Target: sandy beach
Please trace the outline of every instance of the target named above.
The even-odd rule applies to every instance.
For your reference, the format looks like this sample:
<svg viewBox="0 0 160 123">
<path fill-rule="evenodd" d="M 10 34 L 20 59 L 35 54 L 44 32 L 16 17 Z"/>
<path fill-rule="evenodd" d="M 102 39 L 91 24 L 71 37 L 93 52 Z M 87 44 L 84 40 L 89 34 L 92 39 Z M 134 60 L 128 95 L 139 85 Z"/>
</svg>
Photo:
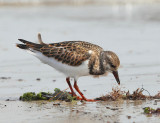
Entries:
<svg viewBox="0 0 160 123">
<path fill-rule="evenodd" d="M 71 41 L 78 40 L 87 41 L 101 46 L 106 50 L 114 51 L 119 56 L 121 63 L 119 70 L 119 74 L 121 82 L 120 88 L 123 90 L 132 92 L 138 88 L 144 87 L 147 91 L 143 91 L 148 96 L 148 92 L 153 95 L 157 94 L 160 90 L 160 47 L 159 49 L 160 43 L 160 4 L 126 4 L 124 5 L 107 5 L 101 6 L 97 5 L 75 6 L 36 6 L 32 7 L 26 6 L 21 7 L 1 6 L 0 9 L 0 122 L 11 123 L 47 123 L 56 122 L 60 123 L 64 122 L 69 123 L 79 123 L 83 121 L 88 123 L 93 122 L 111 122 L 119 123 L 123 122 L 132 123 L 134 122 L 139 123 L 159 122 L 160 118 L 158 115 L 150 116 L 143 114 L 143 108 L 149 106 L 157 108 L 159 104 L 155 105 L 155 100 L 137 101 L 119 101 L 81 102 L 79 101 L 75 103 L 60 102 L 58 106 L 53 104 L 58 102 L 41 101 L 25 102 L 19 101 L 19 97 L 26 92 L 38 92 L 42 91 L 49 92 L 53 92 L 55 88 L 65 89 L 69 87 L 65 81 L 65 76 L 48 66 L 43 64 L 37 59 L 24 51 L 19 49 L 15 46 L 19 38 L 25 39 L 33 42 L 37 42 L 37 33 L 40 32 L 45 43 L 52 43 L 62 41 Z M 110 74 L 106 77 L 97 78 L 87 77 L 81 77 L 78 82 L 80 88 L 87 98 L 95 98 L 104 95 L 112 90 L 117 84 L 112 74 Z M 40 77 L 40 81 L 36 80 Z"/>
</svg>

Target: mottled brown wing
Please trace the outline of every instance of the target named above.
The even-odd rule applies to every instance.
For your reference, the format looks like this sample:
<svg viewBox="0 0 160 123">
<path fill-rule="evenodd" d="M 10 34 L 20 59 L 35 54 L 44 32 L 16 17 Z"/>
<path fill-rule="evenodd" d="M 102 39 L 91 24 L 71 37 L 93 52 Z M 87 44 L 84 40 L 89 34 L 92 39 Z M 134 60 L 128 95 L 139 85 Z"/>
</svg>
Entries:
<svg viewBox="0 0 160 123">
<path fill-rule="evenodd" d="M 66 49 L 70 51 L 74 51 L 82 53 L 90 50 L 97 52 L 103 51 L 103 49 L 99 46 L 94 44 L 88 43 L 90 42 L 80 41 L 67 41 L 58 43 L 48 44 L 51 46 L 60 47 L 64 47 L 64 49 Z"/>
<path fill-rule="evenodd" d="M 39 51 L 43 53 L 44 55 L 48 57 L 52 57 L 59 61 L 61 61 L 63 63 L 73 66 L 77 66 L 81 65 L 83 61 L 87 60 L 87 59 L 92 56 L 91 55 L 89 52 L 90 49 L 93 52 L 98 51 L 98 52 L 104 49 L 102 49 L 102 48 L 98 46 L 87 42 L 79 41 L 68 41 L 64 42 L 56 43 L 45 45 L 41 48 L 40 49 Z"/>
</svg>

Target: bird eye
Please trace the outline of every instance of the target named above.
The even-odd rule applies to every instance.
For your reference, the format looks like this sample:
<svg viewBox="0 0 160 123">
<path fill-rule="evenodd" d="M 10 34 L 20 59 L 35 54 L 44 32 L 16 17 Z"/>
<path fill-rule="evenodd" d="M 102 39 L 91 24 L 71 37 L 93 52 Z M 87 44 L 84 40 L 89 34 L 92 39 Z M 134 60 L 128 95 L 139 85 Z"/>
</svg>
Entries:
<svg viewBox="0 0 160 123">
<path fill-rule="evenodd" d="M 111 65 L 112 68 L 116 68 L 116 66 L 112 64 Z"/>
</svg>

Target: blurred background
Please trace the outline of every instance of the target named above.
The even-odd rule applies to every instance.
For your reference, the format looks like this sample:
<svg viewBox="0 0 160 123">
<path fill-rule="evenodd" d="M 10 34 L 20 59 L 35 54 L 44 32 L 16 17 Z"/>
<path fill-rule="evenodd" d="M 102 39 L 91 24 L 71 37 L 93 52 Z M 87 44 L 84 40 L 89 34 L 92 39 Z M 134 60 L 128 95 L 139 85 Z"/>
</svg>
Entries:
<svg viewBox="0 0 160 123">
<path fill-rule="evenodd" d="M 146 101 L 117 102 L 97 102 L 89 103 L 85 102 L 74 104 L 66 103 L 63 102 L 59 105 L 53 106 L 53 102 L 38 103 L 36 102 L 25 102 L 19 101 L 19 97 L 26 92 L 53 92 L 55 88 L 59 88 L 62 90 L 69 88 L 65 80 L 65 76 L 47 65 L 42 64 L 37 58 L 20 49 L 16 48 L 16 43 L 19 43 L 19 38 L 38 43 L 37 34 L 40 32 L 42 36 L 42 40 L 46 43 L 51 43 L 63 41 L 73 41 L 78 40 L 87 41 L 99 45 L 105 49 L 103 50 L 110 50 L 116 53 L 119 57 L 121 64 L 119 71 L 119 76 L 122 84 L 118 86 L 112 74 L 110 74 L 106 77 L 100 77 L 98 80 L 89 76 L 79 78 L 78 83 L 79 87 L 86 97 L 90 99 L 102 96 L 112 91 L 112 88 L 117 86 L 123 90 L 132 92 L 139 88 L 143 88 L 147 90 L 142 93 L 146 95 L 156 95 L 160 90 L 160 0 L 0 0 L 0 105 L 1 115 L 0 122 L 10 123 L 25 122 L 52 123 L 53 121 L 70 123 L 75 121 L 81 123 L 81 118 L 85 122 L 123 122 L 159 122 L 159 116 L 148 117 L 143 114 L 143 108 L 149 106 L 156 107 L 154 100 Z M 108 105 L 111 109 L 107 109 Z M 113 106 L 113 111 L 111 110 Z"/>
<path fill-rule="evenodd" d="M 51 5 L 61 4 L 66 5 L 64 4 L 69 5 L 80 5 L 95 4 L 104 4 L 102 5 L 107 4 L 130 4 L 128 3 L 133 4 L 137 4 L 152 3 L 160 2 L 160 0 L 0 0 L 2 6 L 3 5 L 23 5 L 21 4 L 26 5 L 38 5 L 42 4 L 42 5 L 46 4 Z"/>
<path fill-rule="evenodd" d="M 68 87 L 62 74 L 50 67 L 41 63 L 40 61 L 29 54 L 15 47 L 19 37 L 33 42 L 37 42 L 37 33 L 41 32 L 43 41 L 47 43 L 51 43 L 63 41 L 69 41 L 78 40 L 87 41 L 101 46 L 106 50 L 114 51 L 119 57 L 121 62 L 121 66 L 119 70 L 119 73 L 121 81 L 121 86 L 127 90 L 134 90 L 143 86 L 146 89 L 153 95 L 159 91 L 160 83 L 160 37 L 160 0 L 0 0 L 0 77 L 8 77 L 11 79 L 0 79 L 0 95 L 5 98 L 10 97 L 14 97 L 18 98 L 21 94 L 27 91 L 52 91 L 55 87 L 63 89 Z M 90 98 L 96 97 L 110 91 L 116 82 L 113 76 L 110 73 L 109 76 L 96 79 L 89 77 L 81 77 L 79 80 L 79 85 L 82 90 L 87 90 L 86 94 Z M 41 78 L 41 81 L 37 82 L 36 78 Z"/>
</svg>

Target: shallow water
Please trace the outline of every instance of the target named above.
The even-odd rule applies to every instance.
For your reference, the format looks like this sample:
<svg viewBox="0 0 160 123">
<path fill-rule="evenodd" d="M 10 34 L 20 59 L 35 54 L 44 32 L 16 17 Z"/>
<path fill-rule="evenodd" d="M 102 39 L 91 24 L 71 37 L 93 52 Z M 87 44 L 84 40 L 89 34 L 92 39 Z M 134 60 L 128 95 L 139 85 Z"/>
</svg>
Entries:
<svg viewBox="0 0 160 123">
<path fill-rule="evenodd" d="M 141 109 L 147 105 L 154 105 L 153 101 L 142 102 L 136 106 L 136 102 L 130 103 L 122 103 L 122 109 L 118 109 L 118 111 L 112 111 L 105 115 L 104 114 L 109 111 L 104 107 L 109 106 L 114 107 L 114 102 L 90 103 L 81 103 L 75 106 L 71 105 L 72 108 L 83 109 L 83 112 L 76 113 L 68 108 L 70 108 L 67 104 L 63 104 L 62 110 L 53 108 L 52 103 L 48 103 L 43 105 L 50 108 L 51 109 L 43 109 L 41 106 L 37 108 L 36 103 L 29 103 L 17 101 L 11 101 L 7 102 L 4 100 L 9 99 L 18 100 L 19 96 L 28 91 L 38 92 L 43 91 L 49 91 L 53 92 L 54 88 L 64 89 L 68 88 L 63 75 L 52 68 L 43 64 L 38 60 L 29 54 L 15 47 L 15 44 L 18 43 L 18 38 L 22 38 L 30 41 L 37 42 L 37 33 L 41 32 L 44 42 L 50 43 L 69 40 L 83 40 L 100 45 L 106 50 L 114 51 L 119 56 L 121 63 L 121 67 L 119 68 L 119 72 L 121 83 L 121 89 L 128 90 L 131 92 L 143 86 L 151 95 L 155 95 L 160 89 L 160 59 L 159 55 L 160 51 L 160 34 L 159 36 L 160 28 L 160 16 L 159 18 L 160 9 L 159 4 L 133 5 L 129 4 L 124 5 L 96 6 L 56 6 L 16 7 L 1 7 L 0 12 L 0 77 L 12 77 L 9 79 L 0 79 L 0 104 L 8 106 L 0 109 L 2 111 L 3 121 L 7 121 L 5 112 L 6 114 L 10 110 L 8 117 L 11 117 L 11 120 L 15 118 L 15 123 L 16 121 L 22 122 L 28 119 L 31 122 L 52 122 L 53 120 L 57 120 L 57 122 L 61 122 L 71 120 L 71 122 L 78 118 L 77 122 L 80 122 L 82 117 L 87 122 L 91 121 L 102 122 L 103 120 L 97 120 L 101 116 L 105 121 L 130 122 L 136 121 L 137 122 L 145 121 L 144 122 L 158 121 L 159 117 L 156 116 L 152 117 L 147 117 L 143 114 L 140 114 L 144 111 Z M 98 79 L 90 77 L 81 77 L 78 82 L 80 88 L 86 97 L 90 98 L 94 98 L 110 92 L 113 86 L 118 86 L 113 76 L 109 73 L 108 77 L 102 77 Z M 126 118 L 129 112 L 131 115 L 131 119 Z M 83 113 L 88 111 L 90 114 L 83 115 Z M 32 111 L 34 111 L 29 116 L 25 116 Z M 97 118 L 94 119 L 94 114 L 97 114 Z M 28 108 L 28 106 L 33 105 L 33 108 Z M 15 114 L 15 109 L 12 107 L 16 107 L 17 112 Z M 38 78 L 42 79 L 39 81 L 35 80 Z M 17 106 L 22 106 L 22 109 Z M 35 113 L 40 115 L 35 116 Z M 148 94 L 146 91 L 144 94 Z"/>
</svg>

